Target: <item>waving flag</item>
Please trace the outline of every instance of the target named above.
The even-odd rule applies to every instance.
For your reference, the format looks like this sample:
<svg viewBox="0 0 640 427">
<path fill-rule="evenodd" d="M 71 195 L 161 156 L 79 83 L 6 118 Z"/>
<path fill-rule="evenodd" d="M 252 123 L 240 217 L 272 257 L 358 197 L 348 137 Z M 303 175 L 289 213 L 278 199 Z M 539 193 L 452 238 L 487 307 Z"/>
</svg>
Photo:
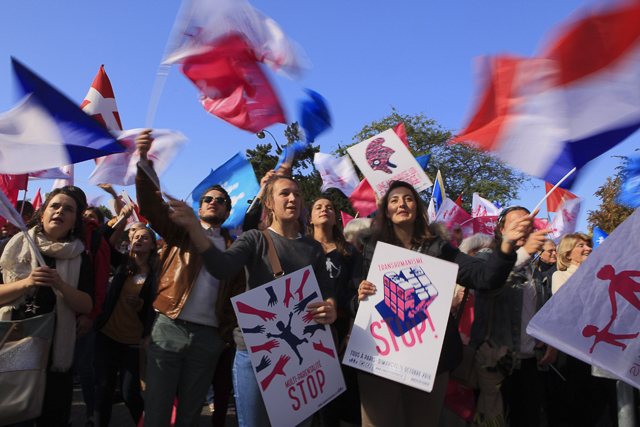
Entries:
<svg viewBox="0 0 640 427">
<path fill-rule="evenodd" d="M 64 172 L 61 168 L 52 168 L 28 173 L 29 180 L 46 179 L 67 179 L 68 173 Z"/>
<path fill-rule="evenodd" d="M 484 198 L 480 197 L 478 193 L 473 193 L 472 200 L 472 217 L 477 218 L 477 217 L 492 216 L 499 216 L 502 209 L 498 208 L 492 203 Z"/>
<path fill-rule="evenodd" d="M 242 129 L 257 132 L 273 123 L 285 123 L 284 113 L 276 95 L 260 66 L 262 62 L 275 71 L 292 76 L 300 76 L 303 69 L 308 67 L 303 53 L 291 42 L 277 23 L 242 0 L 194 0 L 191 4 L 190 16 L 185 29 L 180 35 L 184 39 L 168 52 L 163 62 L 167 64 L 180 63 L 182 72 L 201 90 L 200 101 L 208 112 Z"/>
<path fill-rule="evenodd" d="M 577 222 L 577 218 L 580 210 L 580 206 L 582 199 L 578 198 L 565 201 L 558 209 L 558 212 L 550 225 L 551 233 L 549 233 L 549 237 L 557 244 L 561 241 L 562 236 L 575 232 Z"/>
<path fill-rule="evenodd" d="M 52 186 L 52 191 L 57 188 L 60 188 L 65 186 L 74 185 L 74 176 L 75 172 L 74 165 L 68 165 L 60 168 L 60 169 L 64 176 L 63 178 L 59 178 L 55 180 Z"/>
<path fill-rule="evenodd" d="M 561 188 L 556 188 L 552 194 L 547 198 L 547 212 L 557 212 L 558 208 L 564 201 L 577 198 L 577 196 L 568 191 Z M 545 182 L 545 190 L 547 193 L 552 189 L 554 185 L 549 183 Z"/>
<path fill-rule="evenodd" d="M 104 69 L 104 65 L 101 65 L 100 69 L 93 82 L 81 106 L 82 110 L 104 126 L 107 130 L 123 130 L 113 90 L 109 79 Z"/>
<path fill-rule="evenodd" d="M 314 158 L 314 164 L 322 179 L 323 183 L 320 191 L 324 192 L 331 188 L 336 188 L 342 191 L 348 198 L 359 184 L 359 180 L 350 158 L 346 155 L 337 159 L 328 154 L 320 153 L 315 153 Z"/>
<path fill-rule="evenodd" d="M 139 157 L 135 144 L 135 138 L 143 129 L 139 128 L 121 132 L 118 141 L 126 148 L 126 152 L 106 157 L 96 167 L 89 177 L 89 182 L 93 184 L 104 183 L 110 183 L 116 185 L 128 186 L 134 184 L 137 171 L 137 164 Z M 164 129 L 154 129 L 150 135 L 154 138 L 148 156 L 153 162 L 155 170 L 159 177 L 172 162 L 179 151 L 189 140 L 180 132 Z"/>
<path fill-rule="evenodd" d="M 123 151 L 123 147 L 99 124 L 64 96 L 17 61 L 12 59 L 13 66 L 21 90 L 26 96 L 18 106 L 0 116 L 0 172 L 18 174 L 67 165 Z"/>
<path fill-rule="evenodd" d="M 348 214 L 344 212 L 340 211 L 342 224 L 343 227 L 347 227 L 346 226 L 351 220 L 355 219 L 355 218 Z"/>
<path fill-rule="evenodd" d="M 640 126 L 640 97 L 633 95 L 640 92 L 640 75 L 637 71 L 640 66 L 640 0 L 618 2 L 608 7 L 596 6 L 584 13 L 582 19 L 565 24 L 555 36 L 547 49 L 537 58 L 521 58 L 505 55 L 485 60 L 484 89 L 476 112 L 467 127 L 453 142 L 464 142 L 496 153 L 500 159 L 525 172 L 549 182 L 557 182 L 574 167 L 579 168 L 622 141 Z M 565 188 L 569 188 L 577 173 L 573 174 L 561 185 Z"/>
<path fill-rule="evenodd" d="M 39 188 L 33 200 L 33 202 L 32 204 L 35 210 L 38 210 L 43 204 L 43 202 L 41 194 L 41 188 Z"/>
<path fill-rule="evenodd" d="M 306 142 L 309 143 L 315 140 L 318 135 L 331 127 L 331 119 L 325 99 L 321 95 L 314 91 L 307 89 L 305 90 L 310 98 L 301 102 L 300 125 L 304 132 L 304 137 Z"/>
<path fill-rule="evenodd" d="M 471 219 L 470 215 L 457 205 L 450 198 L 446 198 L 438 211 L 434 222 L 442 222 L 451 232 L 456 225 L 460 225 Z"/>
<path fill-rule="evenodd" d="M 640 232 L 640 211 L 637 211 L 628 218 L 581 264 L 579 268 L 533 318 L 526 329 L 527 333 L 560 350 L 612 374 L 636 388 L 640 388 L 640 299 L 640 259 L 637 255 L 640 250 L 640 243 L 637 237 Z"/>
<path fill-rule="evenodd" d="M 609 236 L 609 235 L 599 228 L 597 227 L 593 227 L 593 237 L 594 249 L 595 249 L 603 242 L 605 238 Z"/>
<path fill-rule="evenodd" d="M 436 218 L 436 212 L 434 198 L 432 197 L 429 203 L 427 210 L 427 215 L 429 222 L 430 223 L 431 223 L 435 222 Z"/>
<path fill-rule="evenodd" d="M 221 166 L 211 173 L 201 182 L 196 186 L 192 193 L 192 206 L 197 215 L 198 214 L 200 197 L 207 188 L 217 184 L 222 186 L 228 193 L 232 202 L 232 208 L 228 219 L 224 222 L 222 226 L 229 229 L 241 226 L 243 222 L 246 211 L 249 206 L 248 201 L 253 199 L 258 194 L 260 187 L 254 173 L 252 166 L 247 160 L 244 154 L 239 152 Z"/>
<path fill-rule="evenodd" d="M 640 158 L 637 158 L 630 161 L 623 171 L 624 180 L 621 184 L 621 188 L 616 201 L 617 203 L 634 209 L 640 206 Z"/>
<path fill-rule="evenodd" d="M 434 200 L 435 209 L 436 215 L 440 209 L 443 204 L 446 197 L 443 180 L 440 172 L 438 169 L 436 180 L 433 187 L 432 199 Z"/>
<path fill-rule="evenodd" d="M 401 122 L 396 125 L 393 130 L 403 143 L 409 150 L 409 145 L 407 137 L 406 130 L 404 123 L 405 122 Z"/>
<path fill-rule="evenodd" d="M 377 204 L 375 194 L 372 187 L 365 178 L 358 185 L 348 198 L 353 207 L 358 214 L 360 218 L 364 218 L 377 210 Z"/>
</svg>

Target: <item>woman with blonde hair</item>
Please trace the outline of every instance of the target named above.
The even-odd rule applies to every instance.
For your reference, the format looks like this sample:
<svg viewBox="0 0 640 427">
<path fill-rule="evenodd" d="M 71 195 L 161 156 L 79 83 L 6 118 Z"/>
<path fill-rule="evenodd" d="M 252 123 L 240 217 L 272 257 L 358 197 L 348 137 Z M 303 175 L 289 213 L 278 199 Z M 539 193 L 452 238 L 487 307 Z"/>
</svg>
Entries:
<svg viewBox="0 0 640 427">
<path fill-rule="evenodd" d="M 587 235 L 580 232 L 576 232 L 563 236 L 557 248 L 557 270 L 552 277 L 552 290 L 553 294 L 570 278 L 580 265 L 589 255 L 593 250 L 593 240 Z"/>
</svg>

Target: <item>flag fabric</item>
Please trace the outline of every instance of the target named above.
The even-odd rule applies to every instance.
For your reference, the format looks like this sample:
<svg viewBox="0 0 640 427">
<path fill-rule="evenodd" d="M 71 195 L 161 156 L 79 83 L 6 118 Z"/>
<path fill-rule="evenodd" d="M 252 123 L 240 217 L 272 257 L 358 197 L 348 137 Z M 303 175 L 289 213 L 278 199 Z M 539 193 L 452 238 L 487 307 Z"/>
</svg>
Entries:
<svg viewBox="0 0 640 427">
<path fill-rule="evenodd" d="M 375 194 L 372 187 L 365 178 L 360 183 L 351 194 L 348 198 L 353 207 L 358 214 L 360 218 L 365 218 L 377 210 L 377 204 Z"/>
<path fill-rule="evenodd" d="M 451 232 L 455 226 L 462 224 L 471 218 L 471 216 L 461 208 L 454 203 L 451 199 L 445 197 L 445 199 L 437 213 L 436 217 L 434 221 L 443 223 Z"/>
<path fill-rule="evenodd" d="M 109 156 L 104 158 L 95 168 L 89 177 L 89 182 L 93 184 L 104 183 L 110 183 L 116 185 L 128 186 L 134 184 L 137 171 L 137 165 L 140 156 L 135 144 L 135 137 L 144 130 L 140 128 L 122 131 L 118 137 L 118 141 L 127 149 L 124 153 Z M 189 141 L 181 132 L 165 129 L 154 129 L 151 134 L 154 139 L 148 154 L 149 159 L 153 161 L 154 169 L 159 177 L 166 170 L 182 147 Z"/>
<path fill-rule="evenodd" d="M 346 226 L 351 220 L 355 219 L 355 218 L 348 214 L 344 212 L 340 211 L 342 224 L 343 227 L 347 227 Z"/>
<path fill-rule="evenodd" d="M 427 215 L 429 222 L 430 223 L 431 223 L 435 222 L 436 216 L 436 212 L 434 198 L 432 197 L 429 203 L 427 210 Z"/>
<path fill-rule="evenodd" d="M 635 209 L 640 206 L 640 158 L 635 158 L 628 163 L 623 171 L 624 178 L 621 184 L 621 188 L 616 201 L 620 205 Z"/>
<path fill-rule="evenodd" d="M 133 206 L 133 210 L 132 215 L 128 218 L 126 223 L 125 230 L 129 229 L 133 223 L 137 222 L 141 222 L 148 223 L 148 221 L 139 215 L 139 209 L 136 203 L 131 199 L 126 190 L 124 190 L 117 196 L 121 202 L 123 207 L 129 205 Z M 113 198 L 108 200 L 108 206 L 114 216 L 118 216 L 118 215 L 115 209 L 115 202 Z"/>
<path fill-rule="evenodd" d="M 321 191 L 324 192 L 331 188 L 336 188 L 343 192 L 348 198 L 359 184 L 358 176 L 348 155 L 339 158 L 335 158 L 331 155 L 317 152 L 314 156 L 314 164 L 323 181 Z"/>
<path fill-rule="evenodd" d="M 547 212 L 557 212 L 558 207 L 560 206 L 563 201 L 577 198 L 577 196 L 568 191 L 558 187 L 554 191 L 547 199 Z M 545 190 L 547 194 L 555 185 L 545 182 Z"/>
<path fill-rule="evenodd" d="M 308 94 L 310 99 L 301 100 L 300 110 L 300 126 L 304 132 L 304 138 L 307 143 L 311 143 L 321 133 L 331 127 L 331 118 L 326 101 L 320 94 L 312 90 L 306 89 L 306 93 Z"/>
<path fill-rule="evenodd" d="M 10 174 L 11 178 L 9 182 L 9 189 L 26 191 L 27 190 L 28 182 L 28 174 L 20 174 L 16 175 L 11 175 Z"/>
<path fill-rule="evenodd" d="M 435 182 L 433 188 L 432 199 L 434 200 L 435 208 L 435 212 L 438 213 L 440 209 L 443 204 L 446 197 L 443 180 L 441 175 L 440 170 L 438 170 Z"/>
<path fill-rule="evenodd" d="M 38 210 L 43 204 L 43 202 L 41 194 L 41 188 L 39 188 L 33 200 L 33 202 L 32 204 L 35 210 Z"/>
<path fill-rule="evenodd" d="M 83 102 L 80 107 L 85 113 L 89 115 L 109 130 L 115 130 L 119 131 L 123 130 L 112 86 L 110 81 L 104 69 L 104 64 L 100 68 Z"/>
<path fill-rule="evenodd" d="M 487 200 L 483 198 L 477 193 L 473 193 L 472 202 L 472 217 L 477 218 L 475 217 L 494 216 L 498 217 L 502 209 L 497 208 L 494 204 Z"/>
<path fill-rule="evenodd" d="M 298 156 L 308 148 L 310 145 L 302 141 L 296 141 L 282 148 L 282 152 L 279 157 L 278 163 L 276 165 L 274 169 L 276 171 L 284 164 L 291 165 L 295 157 Z"/>
<path fill-rule="evenodd" d="M 457 204 L 460 208 L 462 203 L 461 199 L 462 193 L 461 193 L 456 200 L 455 202 L 456 206 Z"/>
<path fill-rule="evenodd" d="M 28 176 L 30 180 L 47 179 L 68 179 L 68 174 L 64 172 L 61 168 L 49 168 L 51 169 L 46 169 L 29 173 Z"/>
<path fill-rule="evenodd" d="M 181 72 L 201 90 L 200 101 L 206 110 L 235 126 L 255 133 L 274 123 L 286 123 L 279 101 L 259 63 L 263 63 L 275 71 L 287 75 L 299 77 L 308 64 L 304 54 L 285 34 L 281 27 L 273 20 L 260 12 L 243 0 L 193 0 L 190 14 L 181 36 L 183 41 L 167 51 L 163 64 L 181 63 Z"/>
<path fill-rule="evenodd" d="M 52 186 L 52 191 L 57 188 L 60 188 L 65 186 L 74 185 L 74 165 L 68 165 L 60 168 L 65 177 L 61 178 L 55 180 Z"/>
<path fill-rule="evenodd" d="M 19 229 L 25 231 L 26 227 L 23 221 L 22 217 L 15 207 L 15 202 L 12 202 L 7 196 L 4 191 L 0 191 L 0 217 L 9 222 Z M 4 222 L 1 224 L 4 225 Z"/>
<path fill-rule="evenodd" d="M 15 207 L 17 203 L 19 190 L 12 187 L 12 183 L 13 175 L 5 174 L 0 174 L 0 190 L 7 198 L 11 205 Z"/>
<path fill-rule="evenodd" d="M 232 207 L 229 218 L 221 225 L 226 228 L 231 229 L 242 225 L 246 211 L 249 206 L 248 201 L 256 197 L 260 189 L 260 187 L 252 167 L 243 153 L 239 152 L 218 168 L 210 173 L 205 179 L 196 186 L 192 193 L 192 207 L 198 216 L 200 198 L 206 189 L 217 184 L 222 186 L 228 193 L 232 202 Z"/>
<path fill-rule="evenodd" d="M 580 210 L 580 206 L 582 199 L 578 198 L 565 201 L 558 207 L 558 211 L 549 228 L 553 231 L 548 235 L 557 245 L 563 236 L 575 232 L 578 214 Z"/>
<path fill-rule="evenodd" d="M 525 58 L 507 55 L 483 59 L 485 71 L 479 82 L 484 85 L 476 112 L 464 131 L 451 142 L 464 142 L 495 153 L 501 160 L 529 174 L 550 182 L 557 182 L 575 167 L 579 169 L 587 163 L 621 142 L 640 126 L 640 97 L 629 95 L 640 91 L 640 76 L 637 72 L 640 61 L 640 1 L 616 1 L 610 6 L 594 5 L 579 11 L 580 18 L 563 25 L 549 38 L 550 42 L 538 58 Z M 561 185 L 568 189 L 578 174 L 573 174 Z"/>
<path fill-rule="evenodd" d="M 99 207 L 104 197 L 104 194 L 88 194 L 86 195 L 87 199 L 87 206 L 91 207 L 92 206 Z"/>
<path fill-rule="evenodd" d="M 110 133 L 59 92 L 16 60 L 12 59 L 13 66 L 19 85 L 20 90 L 25 96 L 19 105 L 10 111 L 0 115 L 0 151 L 4 154 L 0 159 L 0 172 L 15 174 L 25 173 L 72 164 L 123 151 L 123 147 L 114 139 Z"/>
<path fill-rule="evenodd" d="M 416 160 L 423 170 L 426 170 L 430 160 L 431 154 L 427 154 L 422 156 L 416 157 Z"/>
<path fill-rule="evenodd" d="M 407 137 L 406 130 L 404 123 L 405 122 L 401 122 L 396 125 L 393 130 L 400 139 L 409 150 L 409 145 Z"/>
<path fill-rule="evenodd" d="M 609 236 L 609 235 L 599 228 L 597 227 L 593 227 L 593 242 L 594 246 L 593 249 L 595 249 L 603 242 L 605 238 Z"/>
<path fill-rule="evenodd" d="M 640 211 L 636 211 L 612 232 L 553 296 L 538 312 L 529 323 L 526 332 L 559 350 L 606 371 L 636 388 L 640 388 L 640 306 L 640 259 L 637 255 L 640 250 L 640 243 L 637 238 L 640 233 Z"/>
</svg>

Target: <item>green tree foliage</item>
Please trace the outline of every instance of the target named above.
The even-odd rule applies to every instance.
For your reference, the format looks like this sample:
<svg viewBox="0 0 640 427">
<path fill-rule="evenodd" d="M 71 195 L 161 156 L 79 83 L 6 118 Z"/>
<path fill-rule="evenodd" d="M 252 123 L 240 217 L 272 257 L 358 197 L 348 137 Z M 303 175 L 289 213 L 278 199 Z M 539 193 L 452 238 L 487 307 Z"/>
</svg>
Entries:
<svg viewBox="0 0 640 427">
<path fill-rule="evenodd" d="M 324 195 L 320 190 L 322 186 L 322 179 L 313 164 L 313 157 L 321 148 L 317 145 L 310 144 L 309 148 L 294 159 L 292 171 L 301 188 L 305 207 L 309 207 L 310 203 L 319 197 L 328 197 L 336 204 L 336 208 L 345 212 L 353 216 L 355 213 L 348 200 L 341 191 L 334 189 L 329 189 Z M 273 148 L 271 143 L 265 144 L 257 144 L 256 149 L 247 149 L 247 157 L 253 168 L 259 182 L 265 174 L 276 166 L 281 150 Z M 284 134 L 288 145 L 300 140 L 298 127 L 298 123 L 294 122 L 286 128 Z"/>
<path fill-rule="evenodd" d="M 601 200 L 601 202 L 595 211 L 588 211 L 588 220 L 590 232 L 596 226 L 608 234 L 614 231 L 616 227 L 629 217 L 635 210 L 616 204 L 615 201 L 616 197 L 620 190 L 621 184 L 624 178 L 623 173 L 623 168 L 630 160 L 626 157 L 619 156 L 623 161 L 623 165 L 617 167 L 618 172 L 613 176 L 607 177 L 605 183 L 593 194 Z"/>
<path fill-rule="evenodd" d="M 493 201 L 497 201 L 504 206 L 517 197 L 521 187 L 531 180 L 523 174 L 501 163 L 492 156 L 462 144 L 446 145 L 447 141 L 452 137 L 452 132 L 443 128 L 439 123 L 421 113 L 413 115 L 401 115 L 393 106 L 391 114 L 367 125 L 353 137 L 354 144 L 370 138 L 388 129 L 393 128 L 399 123 L 404 122 L 410 150 L 415 157 L 432 154 L 426 173 L 433 182 L 439 169 L 441 171 L 447 196 L 454 201 L 463 192 L 462 200 L 464 209 L 470 213 L 471 209 L 472 193 L 477 192 L 483 197 Z M 347 147 L 342 147 L 334 153 L 341 156 L 345 154 Z M 423 197 L 431 194 L 431 189 Z"/>
<path fill-rule="evenodd" d="M 109 220 L 113 218 L 113 215 L 110 209 L 107 207 L 103 205 L 97 206 L 104 215 L 107 220 Z"/>
</svg>

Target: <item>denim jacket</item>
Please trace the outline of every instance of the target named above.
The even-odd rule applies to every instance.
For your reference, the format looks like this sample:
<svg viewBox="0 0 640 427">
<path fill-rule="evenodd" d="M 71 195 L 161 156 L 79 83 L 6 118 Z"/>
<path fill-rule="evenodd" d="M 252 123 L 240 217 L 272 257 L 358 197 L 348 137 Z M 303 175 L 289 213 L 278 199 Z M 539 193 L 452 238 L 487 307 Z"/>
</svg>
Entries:
<svg viewBox="0 0 640 427">
<path fill-rule="evenodd" d="M 516 266 L 509 276 L 504 286 L 492 291 L 476 290 L 474 294 L 474 320 L 471 330 L 470 346 L 479 347 L 486 338 L 492 299 L 495 299 L 490 339 L 494 341 L 497 346 L 505 346 L 517 354 L 516 368 L 520 368 L 521 325 L 524 291 L 525 287 L 529 281 L 533 280 L 536 292 L 536 313 L 551 296 L 549 288 L 543 284 L 543 276 L 531 261 L 527 261 L 524 265 Z M 536 357 L 539 362 L 544 355 L 545 349 L 535 349 Z M 476 257 L 485 260 L 489 252 L 479 253 Z M 540 370 L 548 370 L 546 366 L 537 365 Z M 536 345 L 540 341 L 536 340 Z"/>
</svg>

